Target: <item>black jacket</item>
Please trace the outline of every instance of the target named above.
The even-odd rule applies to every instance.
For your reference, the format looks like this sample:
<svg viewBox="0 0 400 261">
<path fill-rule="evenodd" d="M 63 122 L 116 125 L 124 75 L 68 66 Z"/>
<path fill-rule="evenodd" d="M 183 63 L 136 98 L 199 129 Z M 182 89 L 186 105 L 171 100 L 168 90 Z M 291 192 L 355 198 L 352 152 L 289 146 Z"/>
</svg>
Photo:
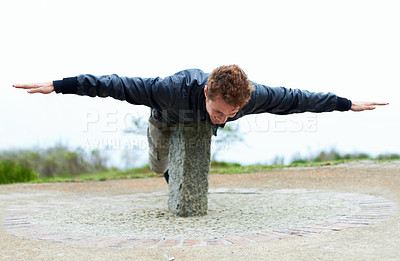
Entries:
<svg viewBox="0 0 400 261">
<path fill-rule="evenodd" d="M 208 122 L 212 124 L 206 110 L 204 90 L 209 74 L 197 69 L 188 69 L 164 78 L 119 77 L 118 75 L 95 76 L 86 74 L 53 82 L 56 93 L 84 95 L 94 97 L 112 97 L 116 99 L 124 100 L 132 104 L 149 106 L 155 119 L 168 125 L 191 122 Z M 350 100 L 339 97 L 331 93 L 316 93 L 302 90 L 279 87 L 270 87 L 252 82 L 255 88 L 248 103 L 232 118 L 228 118 L 229 122 L 249 114 L 265 113 L 282 114 L 287 114 L 305 112 L 327 112 L 335 110 L 342 111 L 349 110 L 352 104 Z M 214 126 L 214 135 L 218 126 Z"/>
</svg>

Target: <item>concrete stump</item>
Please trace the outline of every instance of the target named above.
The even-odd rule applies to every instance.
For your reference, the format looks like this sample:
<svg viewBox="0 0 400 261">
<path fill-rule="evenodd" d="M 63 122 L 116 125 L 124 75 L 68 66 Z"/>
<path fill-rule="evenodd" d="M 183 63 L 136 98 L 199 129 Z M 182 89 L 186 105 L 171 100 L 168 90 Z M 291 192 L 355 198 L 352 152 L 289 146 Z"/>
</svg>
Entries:
<svg viewBox="0 0 400 261">
<path fill-rule="evenodd" d="M 169 196 L 168 203 L 169 211 L 181 217 L 196 216 L 206 215 L 208 206 L 208 174 L 210 166 L 210 151 L 212 131 L 212 125 L 205 123 L 193 123 L 189 124 L 179 125 L 172 129 L 170 140 L 169 163 Z"/>
</svg>

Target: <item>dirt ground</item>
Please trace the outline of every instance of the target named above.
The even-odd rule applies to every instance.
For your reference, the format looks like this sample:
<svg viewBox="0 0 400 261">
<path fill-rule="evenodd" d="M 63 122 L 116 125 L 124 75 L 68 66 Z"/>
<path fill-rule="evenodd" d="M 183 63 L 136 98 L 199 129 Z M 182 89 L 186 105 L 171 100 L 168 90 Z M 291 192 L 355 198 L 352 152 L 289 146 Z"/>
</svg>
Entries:
<svg viewBox="0 0 400 261">
<path fill-rule="evenodd" d="M 372 260 L 400 260 L 400 215 L 398 211 L 395 215 L 381 222 L 308 237 L 294 237 L 257 243 L 243 244 L 156 248 L 127 248 L 78 246 L 47 240 L 30 239 L 12 235 L 5 230 L 3 222 L 0 228 L 0 260 L 173 260 L 228 260 Z M 270 190 L 281 189 L 299 189 L 356 193 L 381 196 L 392 202 L 397 206 L 400 204 L 400 161 L 379 163 L 366 161 L 366 162 L 349 163 L 332 166 L 305 168 L 282 169 L 264 173 L 258 173 L 234 175 L 210 175 L 210 189 L 227 188 L 253 188 Z M 149 192 L 166 192 L 168 188 L 164 179 L 152 179 L 120 180 L 114 181 L 74 183 L 28 184 L 0 185 L 0 222 L 6 215 L 9 207 L 19 203 L 18 197 L 33 195 L 40 192 L 45 192 L 49 195 L 66 192 L 71 195 L 82 196 L 88 195 L 105 196 Z"/>
</svg>

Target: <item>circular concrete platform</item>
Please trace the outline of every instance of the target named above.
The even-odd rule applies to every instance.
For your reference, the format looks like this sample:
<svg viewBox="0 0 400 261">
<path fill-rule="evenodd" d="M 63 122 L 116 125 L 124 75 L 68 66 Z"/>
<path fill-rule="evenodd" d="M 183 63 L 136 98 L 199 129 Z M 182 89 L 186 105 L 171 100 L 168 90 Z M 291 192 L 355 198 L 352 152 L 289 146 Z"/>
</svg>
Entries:
<svg viewBox="0 0 400 261">
<path fill-rule="evenodd" d="M 332 232 L 382 221 L 395 214 L 396 210 L 395 204 L 380 196 L 363 194 L 297 189 L 271 190 L 251 189 L 220 189 L 210 190 L 209 197 L 209 210 L 207 216 L 183 218 L 174 216 L 167 211 L 167 192 L 139 193 L 126 195 L 74 197 L 70 194 L 65 197 L 61 194 L 56 197 L 38 196 L 38 194 L 47 192 L 38 192 L 36 196 L 42 199 L 26 204 L 9 206 L 2 223 L 7 233 L 20 237 L 61 242 L 84 246 L 121 247 L 136 247 L 141 248 L 243 244 L 300 236 L 311 236 L 326 232 Z"/>
</svg>

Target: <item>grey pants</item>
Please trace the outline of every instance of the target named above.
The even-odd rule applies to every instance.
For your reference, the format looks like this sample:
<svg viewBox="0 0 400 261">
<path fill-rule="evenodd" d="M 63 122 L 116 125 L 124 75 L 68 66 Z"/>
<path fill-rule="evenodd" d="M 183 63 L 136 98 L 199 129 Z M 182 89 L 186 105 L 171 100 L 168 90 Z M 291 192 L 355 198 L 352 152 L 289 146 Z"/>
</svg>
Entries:
<svg viewBox="0 0 400 261">
<path fill-rule="evenodd" d="M 169 155 L 169 141 L 171 132 L 170 128 L 163 124 L 157 121 L 150 115 L 149 122 L 149 126 L 147 132 L 148 141 L 149 145 L 149 156 L 150 168 L 156 173 L 161 174 L 165 173 L 168 169 Z"/>
</svg>

